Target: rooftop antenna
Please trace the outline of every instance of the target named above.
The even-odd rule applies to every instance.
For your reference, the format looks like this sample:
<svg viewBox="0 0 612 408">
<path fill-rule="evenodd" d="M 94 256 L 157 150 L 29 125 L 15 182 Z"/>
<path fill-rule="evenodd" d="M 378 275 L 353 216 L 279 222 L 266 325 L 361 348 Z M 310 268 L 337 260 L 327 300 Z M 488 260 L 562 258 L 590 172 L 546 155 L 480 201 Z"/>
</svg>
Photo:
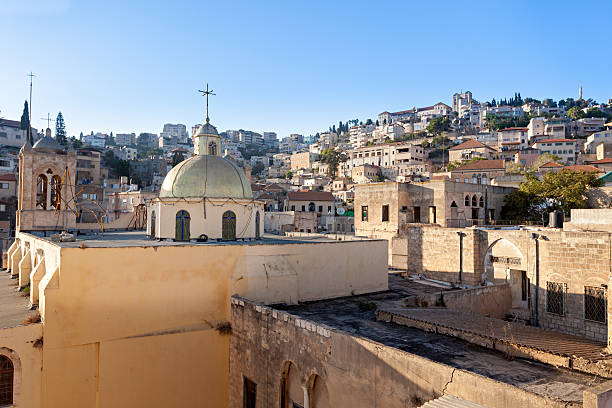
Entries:
<svg viewBox="0 0 612 408">
<path fill-rule="evenodd" d="M 30 88 L 29 109 L 29 118 L 28 139 L 30 144 L 33 144 L 32 131 L 31 123 L 32 109 L 32 84 L 33 84 L 32 80 L 35 75 L 31 72 L 27 75 L 30 77 Z"/>
<path fill-rule="evenodd" d="M 203 97 L 205 94 L 206 98 L 206 123 L 209 123 L 209 110 L 208 112 L 209 104 L 209 95 L 217 95 L 215 94 L 214 94 L 212 89 L 210 90 L 209 91 L 208 82 L 206 85 L 206 91 L 202 90 L 198 90 L 198 92 L 202 93 Z"/>
<path fill-rule="evenodd" d="M 41 118 L 39 119 L 46 120 L 48 123 L 47 128 L 50 128 L 50 122 L 55 122 L 55 120 L 50 119 L 50 113 L 48 113 L 47 118 Z"/>
</svg>

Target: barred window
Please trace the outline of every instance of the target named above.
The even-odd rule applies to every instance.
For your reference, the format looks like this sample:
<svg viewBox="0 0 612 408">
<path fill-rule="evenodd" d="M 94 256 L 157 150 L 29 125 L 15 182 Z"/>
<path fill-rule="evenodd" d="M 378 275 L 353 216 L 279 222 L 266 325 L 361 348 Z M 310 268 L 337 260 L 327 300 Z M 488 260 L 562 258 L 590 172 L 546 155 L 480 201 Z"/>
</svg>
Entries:
<svg viewBox="0 0 612 408">
<path fill-rule="evenodd" d="M 10 359 L 6 356 L 0 355 L 0 405 L 5 405 L 13 403 L 13 384 L 14 368 L 12 363 Z"/>
<path fill-rule="evenodd" d="M 548 313 L 556 314 L 562 316 L 564 315 L 564 294 L 566 290 L 566 284 L 562 283 L 551 282 L 547 282 L 547 298 L 546 309 Z"/>
<path fill-rule="evenodd" d="M 589 286 L 585 286 L 584 303 L 584 319 L 605 323 L 606 321 L 606 288 Z"/>
</svg>

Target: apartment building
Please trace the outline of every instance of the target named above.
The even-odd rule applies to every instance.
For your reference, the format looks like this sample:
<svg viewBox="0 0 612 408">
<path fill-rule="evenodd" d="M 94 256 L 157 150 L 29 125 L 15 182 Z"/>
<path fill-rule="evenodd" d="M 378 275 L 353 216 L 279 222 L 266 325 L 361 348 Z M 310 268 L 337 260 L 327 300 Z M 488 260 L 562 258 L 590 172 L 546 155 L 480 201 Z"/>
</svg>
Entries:
<svg viewBox="0 0 612 408">
<path fill-rule="evenodd" d="M 532 142 L 539 138 L 566 138 L 569 132 L 568 119 L 564 118 L 551 118 L 549 119 L 542 117 L 531 118 L 528 128 L 528 139 Z"/>
<path fill-rule="evenodd" d="M 434 105 L 421 108 L 412 108 L 414 109 L 395 112 L 390 112 L 386 111 L 379 114 L 378 119 L 379 125 L 390 124 L 402 121 L 411 121 L 428 122 L 435 117 L 442 116 L 449 116 L 453 111 L 451 107 L 441 102 Z"/>
<path fill-rule="evenodd" d="M 7 146 L 20 147 L 24 145 L 27 138 L 28 131 L 20 129 L 20 122 L 11 120 L 4 119 L 0 119 L 0 145 Z M 32 128 L 32 134 L 37 135 L 38 131 L 34 128 Z"/>
<path fill-rule="evenodd" d="M 108 137 L 108 135 L 100 133 L 86 135 L 84 135 L 82 142 L 87 145 L 98 148 L 104 148 L 106 144 L 106 140 Z"/>
<path fill-rule="evenodd" d="M 583 137 L 591 134 L 605 129 L 606 118 L 584 118 L 570 122 L 570 134 L 575 137 Z"/>
<path fill-rule="evenodd" d="M 456 162 L 468 160 L 475 158 L 493 159 L 497 158 L 498 151 L 496 149 L 477 140 L 471 139 L 449 149 L 449 162 Z"/>
<path fill-rule="evenodd" d="M 591 154 L 595 153 L 597 146 L 603 143 L 612 143 L 612 130 L 610 129 L 605 130 L 593 133 L 587 137 L 584 146 L 584 150 L 586 154 Z"/>
<path fill-rule="evenodd" d="M 292 154 L 290 159 L 291 165 L 291 170 L 307 169 L 311 169 L 313 162 L 317 160 L 318 155 L 305 151 L 307 152 L 300 152 Z"/>
<path fill-rule="evenodd" d="M 278 147 L 279 141 L 278 143 L 277 134 L 274 132 L 263 132 L 263 137 L 264 145 L 268 147 L 274 148 Z"/>
<path fill-rule="evenodd" d="M 135 133 L 127 133 L 125 134 L 116 134 L 115 137 L 115 144 L 119 146 L 131 146 L 136 144 L 136 137 Z"/>
<path fill-rule="evenodd" d="M 167 137 L 175 137 L 179 143 L 186 143 L 188 138 L 186 127 L 184 124 L 175 124 L 167 123 L 163 125 L 163 130 L 160 135 Z"/>
<path fill-rule="evenodd" d="M 354 126 L 349 129 L 349 142 L 351 147 L 355 149 L 366 145 L 366 143 L 372 139 L 372 134 L 376 127 L 375 125 L 371 124 L 369 125 L 358 125 Z"/>
<path fill-rule="evenodd" d="M 372 142 L 376 144 L 378 143 L 382 143 L 389 140 L 393 141 L 401 138 L 405 134 L 405 130 L 403 125 L 397 122 L 395 123 L 383 125 L 376 127 L 372 134 Z"/>
<path fill-rule="evenodd" d="M 453 94 L 452 101 L 452 105 L 453 111 L 458 113 L 460 118 L 465 111 L 469 111 L 472 104 L 472 94 L 469 90 L 465 92 Z"/>
<path fill-rule="evenodd" d="M 516 127 L 512 127 L 498 131 L 498 144 L 502 151 L 509 150 L 519 150 L 528 147 L 528 128 Z"/>
<path fill-rule="evenodd" d="M 542 154 L 547 153 L 557 156 L 564 162 L 570 164 L 574 164 L 577 156 L 576 145 L 576 140 L 572 139 L 566 139 L 548 139 L 537 141 L 532 145 L 532 147 L 539 150 Z"/>
</svg>

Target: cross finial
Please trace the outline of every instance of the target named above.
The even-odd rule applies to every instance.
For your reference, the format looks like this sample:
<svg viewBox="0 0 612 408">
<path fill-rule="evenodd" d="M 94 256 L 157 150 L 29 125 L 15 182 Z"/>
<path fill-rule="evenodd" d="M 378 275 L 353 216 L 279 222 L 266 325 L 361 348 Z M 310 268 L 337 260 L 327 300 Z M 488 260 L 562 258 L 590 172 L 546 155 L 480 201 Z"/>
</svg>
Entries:
<svg viewBox="0 0 612 408">
<path fill-rule="evenodd" d="M 208 97 L 209 99 L 209 95 L 217 95 L 215 94 L 214 94 L 212 89 L 210 90 L 209 91 L 208 82 L 206 85 L 206 90 L 199 90 L 198 92 L 202 93 L 203 97 L 205 94 L 206 98 L 206 123 L 209 123 L 209 114 L 208 110 L 209 102 Z"/>
</svg>

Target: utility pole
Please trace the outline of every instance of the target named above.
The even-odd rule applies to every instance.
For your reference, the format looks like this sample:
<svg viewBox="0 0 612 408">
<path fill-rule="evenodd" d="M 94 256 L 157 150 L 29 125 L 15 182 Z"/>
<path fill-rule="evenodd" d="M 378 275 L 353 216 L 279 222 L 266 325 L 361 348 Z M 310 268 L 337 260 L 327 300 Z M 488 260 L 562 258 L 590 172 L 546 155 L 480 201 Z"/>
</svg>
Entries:
<svg viewBox="0 0 612 408">
<path fill-rule="evenodd" d="M 33 144 L 32 131 L 31 123 L 32 115 L 32 79 L 35 75 L 31 72 L 27 75 L 30 77 L 30 87 L 29 108 L 29 122 L 28 137 L 28 141 L 32 144 Z"/>
</svg>

